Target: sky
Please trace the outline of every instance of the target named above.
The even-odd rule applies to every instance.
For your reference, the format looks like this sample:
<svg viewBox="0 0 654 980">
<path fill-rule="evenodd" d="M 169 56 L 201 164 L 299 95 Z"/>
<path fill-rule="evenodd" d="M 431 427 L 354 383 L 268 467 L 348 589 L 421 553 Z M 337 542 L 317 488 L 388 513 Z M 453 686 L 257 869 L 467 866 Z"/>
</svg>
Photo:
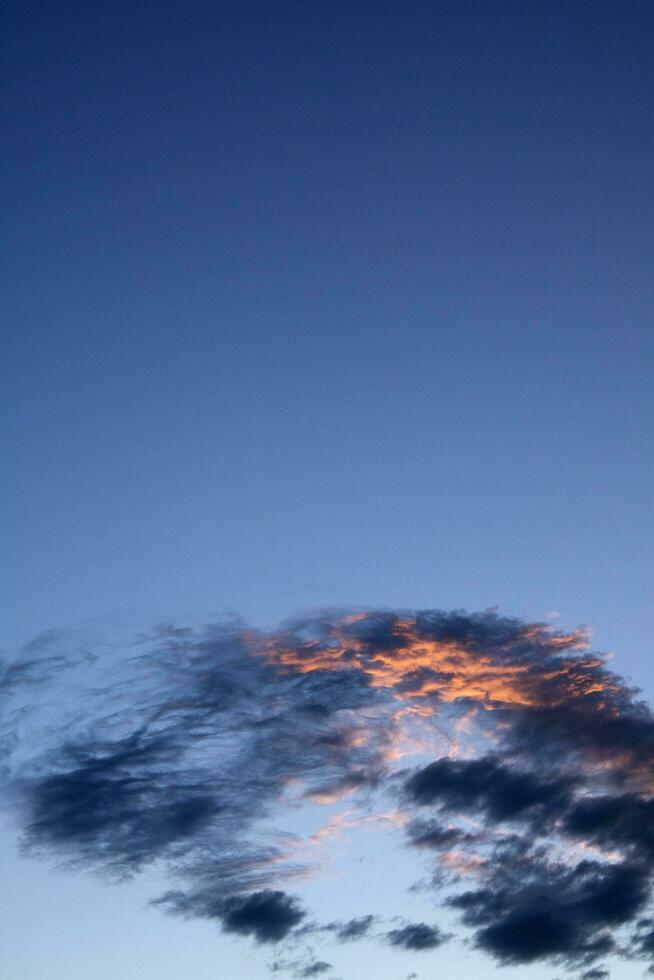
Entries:
<svg viewBox="0 0 654 980">
<path fill-rule="evenodd" d="M 630 685 L 652 701 L 653 283 L 654 13 L 649 2 L 375 1 L 57 3 L 7 0 L 3 14 L 4 335 L 2 364 L 3 649 L 9 705 L 2 728 L 20 735 L 8 758 L 0 933 L 9 980 L 96 980 L 292 976 L 326 961 L 325 978 L 492 975 L 555 980 L 571 965 L 544 958 L 515 967 L 481 940 L 481 909 L 443 905 L 439 888 L 423 879 L 443 849 L 415 843 L 427 818 L 461 834 L 504 821 L 469 767 L 483 757 L 496 787 L 553 766 L 524 733 L 531 710 L 553 709 L 546 667 L 561 649 L 590 681 L 572 700 L 574 718 L 615 710 L 649 731 Z M 38 823 L 39 807 L 63 772 L 80 775 L 99 754 L 125 775 L 116 746 L 143 712 L 176 703 L 182 686 L 230 668 L 238 650 L 235 690 L 249 690 L 228 729 L 243 749 L 274 691 L 310 747 L 321 743 L 303 697 L 331 706 L 318 725 L 350 732 L 347 750 L 326 762 L 319 749 L 279 769 L 273 741 L 260 750 L 273 775 L 258 810 L 233 802 L 228 848 L 252 856 L 250 830 L 278 852 L 281 879 L 222 893 L 214 917 L 176 915 L 182 901 L 148 904 L 179 885 L 174 862 L 200 860 L 224 792 L 206 766 L 198 703 L 157 732 L 167 750 L 141 746 L 137 813 L 156 813 L 161 791 L 174 806 L 187 751 L 211 792 L 191 798 L 184 856 L 173 834 L 129 881 L 107 885 L 108 865 L 128 859 L 118 824 L 138 839 L 148 830 L 114 809 L 77 834 Z M 535 825 L 564 827 L 556 844 L 569 867 L 581 793 L 628 796 L 635 809 L 595 845 L 649 869 L 646 844 L 623 836 L 649 798 L 642 774 L 650 737 L 610 734 L 598 735 L 607 757 L 597 758 L 571 726 L 557 743 L 558 717 L 545 742 L 559 760 L 518 822 L 523 843 Z M 234 926 L 237 898 L 266 895 L 290 929 L 279 943 Z M 391 682 L 369 667 L 373 643 L 423 652 Z M 435 671 L 450 643 L 457 647 L 445 687 L 428 688 L 422 717 L 410 670 Z M 488 836 L 460 841 L 467 860 L 512 866 L 504 843 Z M 162 674 L 161 657 L 184 626 L 188 672 Z M 503 686 L 459 689 L 473 662 L 500 672 Z M 535 673 L 535 689 L 516 706 L 506 664 Z M 413 923 L 433 928 L 431 949 L 411 950 L 397 933 Z M 422 623 L 419 610 L 471 611 L 453 640 L 448 618 Z M 608 955 L 612 978 L 640 977 L 648 963 Z M 612 658 L 601 669 L 581 645 L 555 645 L 584 625 L 591 648 Z M 343 941 L 335 924 L 373 917 L 361 942 Z M 534 864 L 546 894 L 561 888 L 563 870 Z M 584 767 L 610 774 L 619 755 L 622 785 L 588 782 Z M 340 780 L 341 801 L 317 803 L 312 790 Z M 217 752 L 241 758 L 220 726 Z M 369 718 L 362 750 L 352 713 Z M 446 761 L 433 792 L 435 746 Z M 294 876 L 283 861 L 322 868 Z M 197 874 L 184 894 L 197 912 Z M 350 651 L 347 671 L 325 654 Z M 341 679 L 359 703 L 339 701 Z M 571 977 L 604 966 L 573 963 Z M 509 885 L 492 878 L 496 900 Z"/>
</svg>

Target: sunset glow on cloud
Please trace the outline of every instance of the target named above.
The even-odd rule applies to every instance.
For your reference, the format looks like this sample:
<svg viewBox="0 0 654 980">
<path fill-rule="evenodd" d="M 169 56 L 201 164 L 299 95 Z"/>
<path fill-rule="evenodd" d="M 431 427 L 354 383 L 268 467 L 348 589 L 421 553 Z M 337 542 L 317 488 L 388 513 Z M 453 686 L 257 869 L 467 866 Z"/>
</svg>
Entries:
<svg viewBox="0 0 654 980">
<path fill-rule="evenodd" d="M 19 822 L 24 850 L 120 881 L 155 863 L 165 868 L 172 887 L 153 901 L 170 913 L 215 920 L 225 932 L 288 949 L 274 967 L 302 977 L 330 972 L 332 966 L 319 956 L 321 942 L 377 941 L 424 956 L 436 956 L 442 944 L 463 938 L 502 964 L 546 961 L 597 976 L 606 955 L 652 958 L 654 923 L 648 916 L 654 867 L 653 715 L 601 656 L 589 651 L 586 632 L 567 633 L 495 614 L 454 612 L 329 611 L 289 622 L 272 634 L 234 625 L 189 629 L 161 628 L 126 645 L 93 649 L 72 634 L 50 634 L 32 643 L 2 674 L 6 795 Z M 321 923 L 292 889 L 323 874 L 322 848 L 357 829 L 371 827 L 396 837 L 424 866 L 434 911 L 432 922 L 387 921 L 372 904 L 363 917 Z M 325 815 L 312 833 L 289 832 L 284 823 L 307 814 Z M 458 924 L 455 936 L 437 923 L 444 913 Z"/>
</svg>

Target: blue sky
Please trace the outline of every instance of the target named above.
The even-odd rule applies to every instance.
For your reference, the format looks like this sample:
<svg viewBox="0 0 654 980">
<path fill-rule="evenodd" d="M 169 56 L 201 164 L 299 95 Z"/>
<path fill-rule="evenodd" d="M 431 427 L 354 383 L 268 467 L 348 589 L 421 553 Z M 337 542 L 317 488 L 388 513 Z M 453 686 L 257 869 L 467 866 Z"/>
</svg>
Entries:
<svg viewBox="0 0 654 980">
<path fill-rule="evenodd" d="M 589 624 L 598 649 L 615 652 L 613 667 L 651 695 L 653 288 L 653 14 L 646 2 L 225 2 L 80 4 L 23 1 L 5 6 L 5 332 L 3 364 L 4 547 L 7 567 L 3 645 L 10 652 L 52 626 L 217 619 L 232 612 L 270 628 L 289 615 L 326 606 L 488 609 L 572 627 Z M 17 857 L 10 834 L 4 844 L 10 917 L 3 922 L 14 980 L 67 980 L 83 976 L 131 978 L 265 976 L 264 961 L 204 923 L 185 923 L 141 906 L 153 892 L 144 881 L 113 890 Z M 378 949 L 380 980 L 406 976 L 412 964 Z M 455 975 L 464 968 L 446 949 L 437 958 Z M 641 975 L 633 964 L 614 976 Z M 28 908 L 35 932 L 23 929 Z"/>
</svg>

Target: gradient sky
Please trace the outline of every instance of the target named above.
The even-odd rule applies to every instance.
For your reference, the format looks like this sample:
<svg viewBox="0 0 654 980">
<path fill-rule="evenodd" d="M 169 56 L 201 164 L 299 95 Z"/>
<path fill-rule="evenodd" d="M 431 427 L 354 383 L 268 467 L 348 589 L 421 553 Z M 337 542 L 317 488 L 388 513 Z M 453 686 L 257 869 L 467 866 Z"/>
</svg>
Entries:
<svg viewBox="0 0 654 980">
<path fill-rule="evenodd" d="M 300 610 L 332 606 L 488 609 L 593 630 L 593 646 L 615 653 L 614 668 L 654 697 L 651 660 L 652 592 L 654 193 L 654 11 L 650 2 L 384 2 L 39 2 L 8 0 L 4 14 L 5 339 L 2 346 L 5 567 L 3 646 L 10 652 L 50 627 L 93 622 L 106 628 L 159 620 L 214 619 L 234 612 L 267 627 Z M 177 920 L 142 906 L 154 891 L 148 879 L 114 889 L 15 856 L 15 837 L 5 837 L 2 932 L 9 980 L 156 980 L 266 977 L 265 958 L 223 937 L 210 924 Z M 373 972 L 381 980 L 404 980 L 414 961 L 379 948 L 376 962 L 349 948 L 341 956 L 343 980 Z M 452 976 L 495 970 L 491 963 L 461 949 L 439 952 L 432 964 Z M 642 975 L 638 963 L 615 970 L 619 979 Z M 523 974 L 549 980 L 556 970 L 534 966 Z"/>
</svg>

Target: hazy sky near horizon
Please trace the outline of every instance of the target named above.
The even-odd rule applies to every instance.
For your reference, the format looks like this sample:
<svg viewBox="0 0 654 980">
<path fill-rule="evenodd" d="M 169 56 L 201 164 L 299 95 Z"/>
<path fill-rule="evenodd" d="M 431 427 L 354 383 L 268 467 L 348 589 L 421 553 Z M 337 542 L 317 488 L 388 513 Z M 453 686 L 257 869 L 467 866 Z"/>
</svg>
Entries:
<svg viewBox="0 0 654 980">
<path fill-rule="evenodd" d="M 298 612 L 325 608 L 490 609 L 571 629 L 587 623 L 597 649 L 614 653 L 613 668 L 654 698 L 651 658 L 652 610 L 654 131 L 654 10 L 648 2 L 385 2 L 38 2 L 9 0 L 3 11 L 5 257 L 3 375 L 4 540 L 3 647 L 8 655 L 52 627 L 119 632 L 155 622 L 211 622 L 235 614 L 267 628 Z M 205 923 L 168 917 L 143 904 L 161 889 L 151 876 L 114 888 L 17 857 L 11 832 L 3 848 L 9 980 L 96 980 L 267 975 L 264 958 Z M 381 980 L 494 967 L 489 960 L 443 946 L 417 964 L 403 952 L 340 950 L 343 980 L 373 969 Z M 377 867 L 376 836 L 361 841 L 341 859 L 352 870 Z M 326 916 L 334 883 L 306 887 Z M 518 967 L 535 980 L 552 980 L 556 966 Z M 612 974 L 620 980 L 641 975 L 643 964 L 622 964 Z M 400 856 L 392 872 L 404 884 Z"/>
</svg>

